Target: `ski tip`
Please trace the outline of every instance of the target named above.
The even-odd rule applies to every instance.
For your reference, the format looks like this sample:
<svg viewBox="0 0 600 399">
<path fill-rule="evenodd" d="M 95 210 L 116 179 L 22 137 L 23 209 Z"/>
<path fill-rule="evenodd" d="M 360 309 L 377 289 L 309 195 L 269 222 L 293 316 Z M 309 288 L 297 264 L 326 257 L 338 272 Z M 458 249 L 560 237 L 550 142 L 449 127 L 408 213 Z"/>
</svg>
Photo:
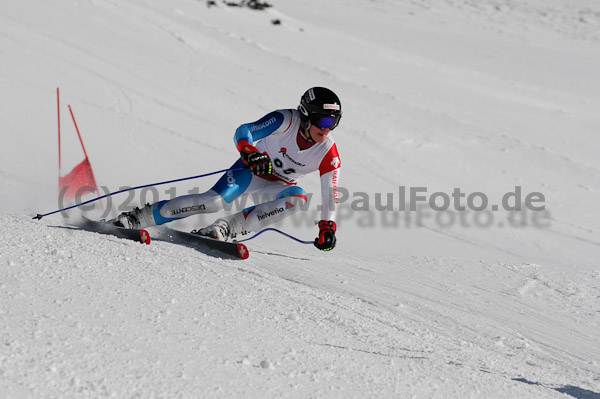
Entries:
<svg viewBox="0 0 600 399">
<path fill-rule="evenodd" d="M 146 244 L 146 245 L 150 245 L 151 241 L 151 238 L 149 234 L 146 230 L 140 230 L 140 242 Z"/>
<path fill-rule="evenodd" d="M 238 253 L 241 259 L 245 259 L 249 258 L 249 252 L 247 248 L 244 244 L 238 243 L 237 245 Z"/>
</svg>

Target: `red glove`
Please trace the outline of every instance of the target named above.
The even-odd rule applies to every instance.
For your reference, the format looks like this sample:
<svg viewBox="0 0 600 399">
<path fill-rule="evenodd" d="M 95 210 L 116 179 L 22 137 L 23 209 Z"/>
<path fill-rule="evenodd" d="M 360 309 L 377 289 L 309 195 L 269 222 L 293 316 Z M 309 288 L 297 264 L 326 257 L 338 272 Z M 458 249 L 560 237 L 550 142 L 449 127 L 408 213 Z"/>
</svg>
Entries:
<svg viewBox="0 0 600 399">
<path fill-rule="evenodd" d="M 319 230 L 319 236 L 315 239 L 314 244 L 318 249 L 325 251 L 330 251 L 335 247 L 336 243 L 336 239 L 335 235 L 336 229 L 336 223 L 333 221 L 328 221 L 322 220 L 318 222 Z"/>
</svg>

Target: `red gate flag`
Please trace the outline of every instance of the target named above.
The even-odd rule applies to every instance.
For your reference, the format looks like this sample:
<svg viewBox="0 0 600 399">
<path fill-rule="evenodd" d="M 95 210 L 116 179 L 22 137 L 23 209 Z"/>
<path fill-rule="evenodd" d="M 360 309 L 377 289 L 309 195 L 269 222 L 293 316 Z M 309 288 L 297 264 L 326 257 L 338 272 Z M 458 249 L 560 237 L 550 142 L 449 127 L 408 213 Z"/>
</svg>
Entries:
<svg viewBox="0 0 600 399">
<path fill-rule="evenodd" d="M 89 193 L 99 193 L 91 165 L 78 127 L 72 110 L 70 104 L 68 107 L 85 157 L 83 161 L 73 168 L 74 169 L 65 176 L 61 176 L 61 169 L 62 165 L 61 154 L 61 135 L 60 112 L 60 93 L 57 87 L 58 128 L 59 174 L 59 190 L 62 198 L 67 200 L 80 198 Z"/>
<path fill-rule="evenodd" d="M 59 177 L 59 186 L 62 197 L 66 200 L 74 199 L 78 197 L 80 198 L 87 194 L 96 192 L 96 184 L 89 160 L 86 157 L 82 162 L 75 167 L 70 173 L 63 177 Z"/>
</svg>

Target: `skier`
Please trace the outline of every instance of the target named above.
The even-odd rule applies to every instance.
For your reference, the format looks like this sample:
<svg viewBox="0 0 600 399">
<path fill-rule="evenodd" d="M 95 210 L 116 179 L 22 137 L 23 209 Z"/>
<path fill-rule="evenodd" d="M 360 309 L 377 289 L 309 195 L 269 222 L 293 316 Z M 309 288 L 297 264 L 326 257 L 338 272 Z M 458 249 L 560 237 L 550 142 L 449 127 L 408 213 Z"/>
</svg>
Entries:
<svg viewBox="0 0 600 399">
<path fill-rule="evenodd" d="M 192 232 L 205 236 L 226 241 L 278 222 L 297 211 L 307 200 L 305 191 L 297 185 L 297 181 L 308 173 L 319 171 L 321 182 L 322 205 L 318 236 L 313 243 L 318 249 L 326 251 L 333 249 L 336 244 L 335 208 L 340 169 L 340 160 L 335 142 L 330 132 L 337 127 L 342 116 L 341 102 L 333 91 L 322 87 L 313 87 L 304 93 L 297 109 L 286 109 L 273 111 L 256 122 L 243 124 L 237 128 L 233 139 L 241 156 L 231 169 L 246 167 L 242 170 L 230 171 L 224 174 L 211 189 L 204 193 L 181 196 L 170 200 L 165 200 L 120 214 L 112 223 L 122 227 L 139 229 L 155 225 L 159 225 L 200 213 L 214 213 L 224 209 L 224 203 L 230 203 L 243 194 L 260 193 L 266 201 L 229 216 L 217 219 L 213 224 Z"/>
</svg>

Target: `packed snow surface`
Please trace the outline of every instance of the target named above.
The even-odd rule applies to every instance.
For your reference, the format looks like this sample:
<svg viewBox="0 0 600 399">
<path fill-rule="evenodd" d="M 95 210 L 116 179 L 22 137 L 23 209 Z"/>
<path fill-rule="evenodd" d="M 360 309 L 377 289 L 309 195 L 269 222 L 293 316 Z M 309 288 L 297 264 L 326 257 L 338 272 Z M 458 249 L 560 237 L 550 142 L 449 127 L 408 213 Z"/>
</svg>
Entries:
<svg viewBox="0 0 600 399">
<path fill-rule="evenodd" d="M 600 398 L 600 156 L 600 6 L 596 1 L 338 0 L 269 1 L 273 6 L 261 11 L 198 0 L 32 1 L 4 3 L 0 17 L 1 152 L 0 171 L 0 398 L 160 397 L 429 398 Z M 296 107 L 301 94 L 312 85 L 332 88 L 342 99 L 344 117 L 334 133 L 343 164 L 337 248 L 327 254 L 270 232 L 246 243 L 252 255 L 245 261 L 218 258 L 183 245 L 156 240 L 149 246 L 75 228 L 77 214 L 30 219 L 58 207 L 57 111 L 56 88 L 61 89 L 62 175 L 84 159 L 67 106 L 71 104 L 99 185 L 107 191 L 225 169 L 237 159 L 231 136 L 239 124 L 257 120 L 271 110 Z M 210 188 L 217 176 L 112 197 L 89 214 L 109 217 L 139 204 Z M 308 176 L 301 184 L 312 196 L 308 211 L 278 227 L 307 241 L 315 237 L 320 193 L 318 176 Z M 490 206 L 476 213 L 481 195 L 466 210 L 435 210 L 459 188 L 464 206 L 472 193 L 486 194 Z M 543 209 L 514 212 L 501 206 L 504 195 L 523 203 L 531 193 Z M 181 220 L 172 227 L 188 230 L 211 223 L 215 214 Z M 407 209 L 410 188 L 441 201 Z"/>
</svg>

